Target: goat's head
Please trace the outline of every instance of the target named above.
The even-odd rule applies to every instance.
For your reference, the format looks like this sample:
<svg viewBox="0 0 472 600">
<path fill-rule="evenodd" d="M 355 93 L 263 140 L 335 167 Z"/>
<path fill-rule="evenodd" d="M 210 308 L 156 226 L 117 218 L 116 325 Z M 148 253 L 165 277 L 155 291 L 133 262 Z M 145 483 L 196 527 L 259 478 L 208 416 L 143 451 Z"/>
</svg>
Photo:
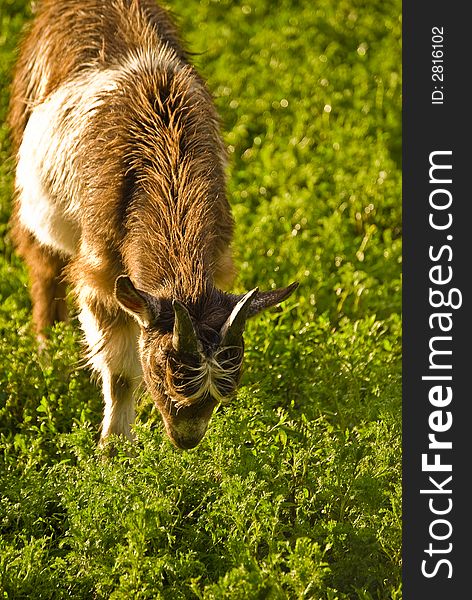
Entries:
<svg viewBox="0 0 472 600">
<path fill-rule="evenodd" d="M 115 297 L 122 308 L 137 320 L 141 328 L 139 351 L 146 386 L 162 416 L 166 430 L 172 442 L 179 448 L 188 449 L 196 446 L 205 435 L 212 412 L 218 403 L 228 401 L 235 392 L 240 376 L 244 350 L 243 333 L 247 319 L 287 298 L 299 284 L 266 292 L 259 292 L 257 288 L 243 295 L 227 294 L 213 287 L 198 300 L 183 302 L 174 298 L 158 297 L 136 288 L 128 277 L 120 276 L 115 283 Z"/>
</svg>

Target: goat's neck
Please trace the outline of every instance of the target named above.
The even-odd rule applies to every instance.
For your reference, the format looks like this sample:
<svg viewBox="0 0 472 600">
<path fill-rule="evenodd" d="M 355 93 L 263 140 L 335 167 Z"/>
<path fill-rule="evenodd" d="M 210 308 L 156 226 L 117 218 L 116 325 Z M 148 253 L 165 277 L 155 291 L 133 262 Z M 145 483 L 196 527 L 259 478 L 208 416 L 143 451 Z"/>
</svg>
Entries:
<svg viewBox="0 0 472 600">
<path fill-rule="evenodd" d="M 150 241 L 148 233 L 140 238 L 136 236 L 128 246 L 125 255 L 125 264 L 127 272 L 132 278 L 136 286 L 151 293 L 162 293 L 185 302 L 195 300 L 203 295 L 208 288 L 211 280 L 211 267 L 208 253 L 204 247 L 192 247 L 185 238 L 180 240 L 175 239 L 165 244 L 159 238 L 159 244 L 156 240 Z"/>
</svg>

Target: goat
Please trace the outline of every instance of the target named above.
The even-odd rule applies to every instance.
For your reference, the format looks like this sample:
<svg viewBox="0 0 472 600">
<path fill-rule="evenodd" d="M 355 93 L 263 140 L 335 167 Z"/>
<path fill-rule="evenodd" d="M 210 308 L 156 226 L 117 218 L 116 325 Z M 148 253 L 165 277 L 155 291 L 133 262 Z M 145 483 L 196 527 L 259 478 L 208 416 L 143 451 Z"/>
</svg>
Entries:
<svg viewBox="0 0 472 600">
<path fill-rule="evenodd" d="M 32 24 L 22 43 L 12 84 L 9 120 L 16 159 L 15 198 L 11 221 L 12 240 L 29 269 L 35 333 L 43 345 L 50 325 L 67 317 L 66 284 L 73 290 L 88 351 L 88 363 L 101 377 L 104 406 L 100 443 L 105 444 L 113 433 L 132 439 L 131 426 L 135 419 L 134 400 L 139 383 L 143 381 L 162 417 L 167 434 L 174 445 L 185 450 L 196 446 L 204 436 L 215 406 L 233 395 L 239 382 L 244 349 L 243 332 L 247 319 L 287 298 L 298 284 L 261 293 L 257 288 L 241 295 L 227 293 L 235 275 L 230 248 L 234 223 L 225 191 L 226 158 L 218 117 L 206 83 L 190 63 L 176 29 L 165 10 L 150 0 L 39 0 Z"/>
</svg>

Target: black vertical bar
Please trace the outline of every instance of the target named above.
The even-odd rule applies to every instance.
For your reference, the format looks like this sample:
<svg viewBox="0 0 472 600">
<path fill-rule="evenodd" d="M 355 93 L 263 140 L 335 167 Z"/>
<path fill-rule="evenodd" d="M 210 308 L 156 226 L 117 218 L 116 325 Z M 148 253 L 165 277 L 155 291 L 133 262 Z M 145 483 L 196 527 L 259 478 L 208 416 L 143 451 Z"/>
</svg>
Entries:
<svg viewBox="0 0 472 600">
<path fill-rule="evenodd" d="M 472 499 L 469 485 L 472 480 L 472 386 L 468 375 L 472 373 L 470 280 L 472 276 L 472 196 L 470 179 L 472 175 L 471 151 L 471 104 L 469 94 L 472 29 L 466 13 L 467 3 L 410 0 L 403 3 L 403 163 L 404 286 L 403 293 L 404 336 L 403 341 L 403 494 L 404 505 L 403 552 L 404 600 L 472 598 L 471 585 L 472 521 L 469 515 Z M 429 471 L 422 466 L 422 454 L 430 465 L 436 460 L 451 471 Z M 432 290 L 437 290 L 432 302 L 440 305 L 441 291 L 445 301 L 456 306 L 433 307 L 430 296 Z M 453 168 L 433 170 L 430 182 L 431 161 Z M 452 354 L 432 355 L 430 343 L 435 350 L 452 350 Z M 452 443 L 452 448 L 433 446 L 437 442 Z M 431 205 L 447 205 L 452 196 L 450 208 L 438 209 Z M 446 405 L 448 386 L 453 399 Z M 431 280 L 446 280 L 451 275 L 451 281 L 438 284 Z M 441 319 L 432 316 L 439 313 L 446 315 Z M 445 229 L 432 227 L 430 217 L 436 225 Z M 431 363 L 444 368 L 431 368 Z M 453 183 L 444 183 L 450 177 Z"/>
</svg>

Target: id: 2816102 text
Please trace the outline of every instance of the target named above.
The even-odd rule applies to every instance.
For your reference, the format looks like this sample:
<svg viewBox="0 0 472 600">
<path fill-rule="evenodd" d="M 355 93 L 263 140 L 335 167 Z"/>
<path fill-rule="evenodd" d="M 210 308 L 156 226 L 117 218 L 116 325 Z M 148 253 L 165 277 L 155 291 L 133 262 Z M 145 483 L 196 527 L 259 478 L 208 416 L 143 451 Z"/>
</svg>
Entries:
<svg viewBox="0 0 472 600">
<path fill-rule="evenodd" d="M 432 58 L 431 77 L 433 84 L 433 88 L 431 98 L 432 105 L 440 105 L 444 104 L 444 27 L 433 26 L 432 29 L 432 50 L 431 54 Z"/>
</svg>

